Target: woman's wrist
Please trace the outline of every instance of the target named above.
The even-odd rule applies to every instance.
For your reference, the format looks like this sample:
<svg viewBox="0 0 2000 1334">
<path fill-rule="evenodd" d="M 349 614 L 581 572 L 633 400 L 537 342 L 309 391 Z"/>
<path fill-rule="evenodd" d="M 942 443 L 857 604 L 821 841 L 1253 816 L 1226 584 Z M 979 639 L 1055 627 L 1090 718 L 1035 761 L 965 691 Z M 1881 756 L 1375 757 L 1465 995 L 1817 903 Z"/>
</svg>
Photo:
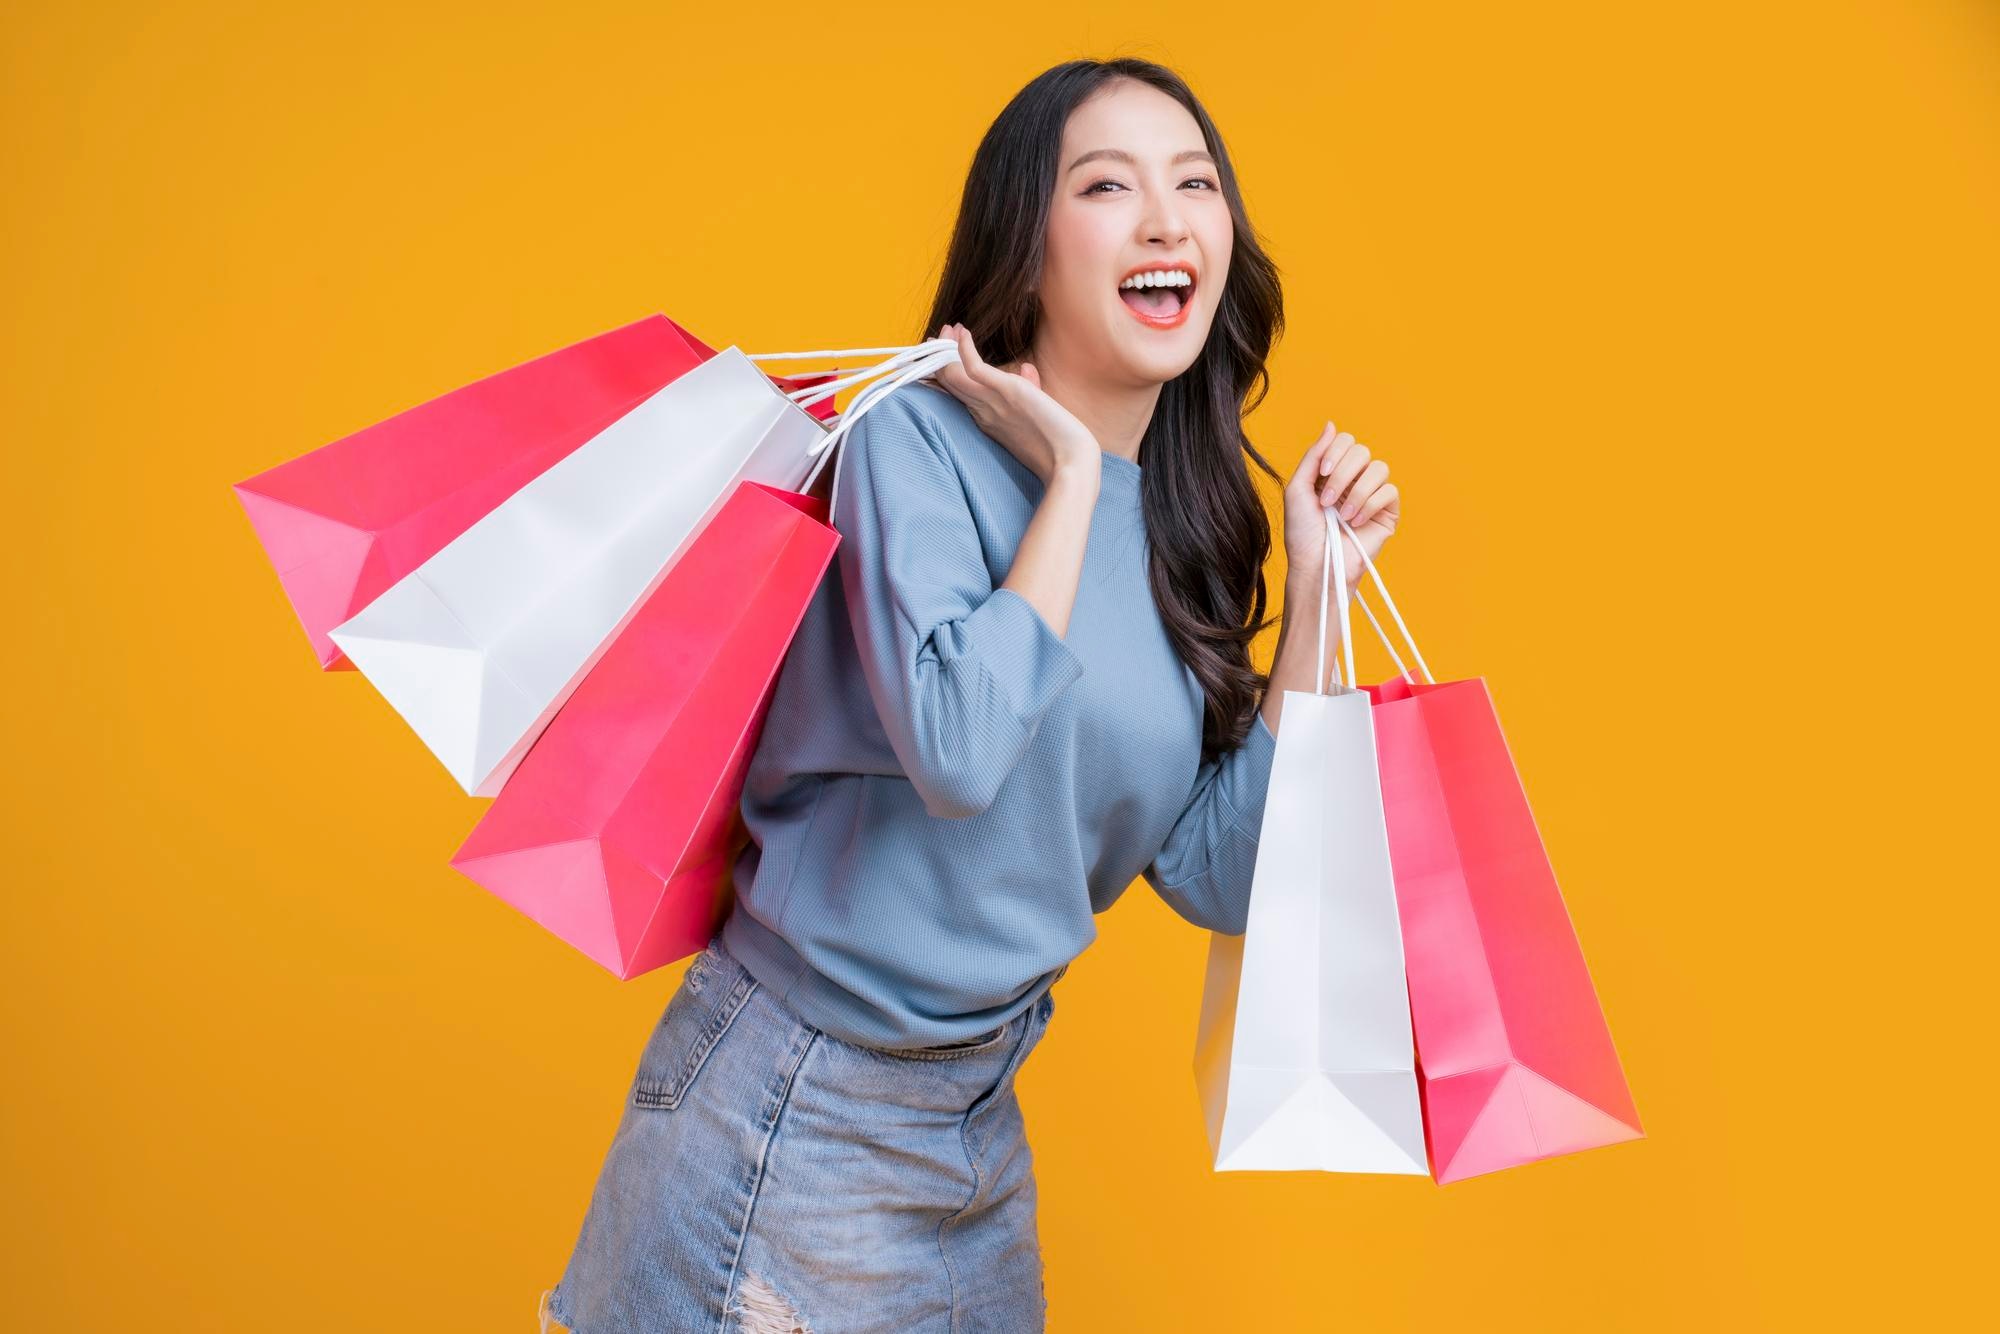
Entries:
<svg viewBox="0 0 2000 1334">
<path fill-rule="evenodd" d="M 1285 604 L 1287 616 L 1294 609 L 1307 612 L 1322 599 L 1323 582 L 1316 576 L 1309 579 L 1297 577 L 1288 577 L 1285 589 Z M 1346 585 L 1350 598 L 1358 584 L 1358 580 Z"/>
<path fill-rule="evenodd" d="M 1059 474 L 1067 470 L 1095 476 L 1101 472 L 1102 451 L 1094 438 L 1086 433 L 1050 439 L 1050 452 L 1054 462 L 1054 471 Z"/>
<path fill-rule="evenodd" d="M 1094 494 L 1101 485 L 1102 473 L 1101 456 L 1094 446 L 1089 452 L 1070 455 L 1057 453 L 1051 476 L 1046 484 L 1051 488 L 1059 486 L 1067 489 L 1086 490 Z"/>
</svg>

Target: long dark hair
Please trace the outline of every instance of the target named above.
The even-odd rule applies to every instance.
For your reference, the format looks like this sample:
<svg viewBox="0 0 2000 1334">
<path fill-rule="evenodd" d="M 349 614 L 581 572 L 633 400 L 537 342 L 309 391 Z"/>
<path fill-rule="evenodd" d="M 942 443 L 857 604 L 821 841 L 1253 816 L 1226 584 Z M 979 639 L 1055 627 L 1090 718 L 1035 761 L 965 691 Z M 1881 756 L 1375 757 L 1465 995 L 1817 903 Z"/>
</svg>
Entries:
<svg viewBox="0 0 2000 1334">
<path fill-rule="evenodd" d="M 1138 80 L 1172 97 L 1192 114 L 1214 159 L 1234 227 L 1231 262 L 1214 324 L 1195 363 L 1163 386 L 1141 444 L 1143 510 L 1148 534 L 1149 581 L 1170 641 L 1206 691 L 1202 754 L 1204 761 L 1240 744 L 1253 724 L 1258 695 L 1270 679 L 1252 666 L 1248 645 L 1268 624 L 1263 567 L 1272 545 L 1271 525 L 1244 463 L 1245 456 L 1276 480 L 1280 476 L 1250 443 L 1241 421 L 1269 390 L 1265 361 L 1284 324 L 1277 268 L 1256 241 L 1221 134 L 1180 76 L 1150 60 L 1073 60 L 1050 68 L 1022 88 L 996 117 L 973 156 L 939 286 L 919 340 L 951 321 L 967 327 L 990 365 L 1024 359 L 1037 330 L 1041 310 L 1032 290 L 1042 270 L 1048 216 L 1059 173 L 1060 140 L 1071 112 L 1097 90 L 1120 77 Z"/>
</svg>

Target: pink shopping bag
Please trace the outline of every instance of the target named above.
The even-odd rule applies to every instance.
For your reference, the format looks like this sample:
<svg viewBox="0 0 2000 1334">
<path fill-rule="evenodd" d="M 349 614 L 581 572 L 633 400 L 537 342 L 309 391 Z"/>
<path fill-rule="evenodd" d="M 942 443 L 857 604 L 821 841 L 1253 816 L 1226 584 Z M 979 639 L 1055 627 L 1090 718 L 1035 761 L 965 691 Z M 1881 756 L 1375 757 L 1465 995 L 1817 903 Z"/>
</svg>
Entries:
<svg viewBox="0 0 2000 1334">
<path fill-rule="evenodd" d="M 1643 1130 L 1586 963 L 1484 678 L 1435 682 L 1412 641 L 1408 644 L 1426 679 L 1415 681 L 1365 602 L 1361 603 L 1403 675 L 1369 687 L 1404 949 L 1428 1148 L 1434 1179 L 1441 1184 L 1575 1151 L 1641 1138 Z M 1409 633 L 1371 561 L 1368 570 L 1406 641 Z"/>
<path fill-rule="evenodd" d="M 729 871 L 747 836 L 738 811 L 746 772 L 787 648 L 838 544 L 825 499 L 743 481 L 624 627 L 527 754 L 452 861 L 452 865 L 624 980 L 698 952 L 719 926 L 733 899 Z"/>
<path fill-rule="evenodd" d="M 715 351 L 669 318 L 656 314 L 474 382 L 236 484 L 234 488 L 324 669 L 352 667 L 328 634 L 538 475 Z M 772 380 L 787 390 L 830 381 L 830 373 Z M 830 398 L 807 408 L 823 421 L 834 415 Z"/>
<path fill-rule="evenodd" d="M 788 360 L 893 354 L 854 374 L 794 376 L 797 404 L 872 379 L 807 452 L 799 491 L 747 477 L 721 500 L 602 647 L 598 656 L 501 787 L 495 800 L 451 864 L 621 978 L 631 978 L 700 950 L 720 925 L 734 897 L 729 873 L 747 838 L 738 807 L 751 756 L 763 727 L 784 657 L 839 542 L 830 517 L 839 482 L 840 439 L 888 395 L 958 359 L 951 340 L 931 340 L 914 346 L 750 355 L 749 360 Z M 814 489 L 822 470 L 828 471 L 827 499 Z"/>
</svg>

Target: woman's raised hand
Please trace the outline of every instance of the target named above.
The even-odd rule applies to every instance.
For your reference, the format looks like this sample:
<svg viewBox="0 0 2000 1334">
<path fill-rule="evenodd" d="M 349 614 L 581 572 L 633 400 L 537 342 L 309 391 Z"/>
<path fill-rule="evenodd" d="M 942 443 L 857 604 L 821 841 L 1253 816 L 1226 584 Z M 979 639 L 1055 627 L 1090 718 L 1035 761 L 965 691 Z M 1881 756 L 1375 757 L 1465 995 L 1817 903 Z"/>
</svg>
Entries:
<svg viewBox="0 0 2000 1334">
<path fill-rule="evenodd" d="M 1017 372 L 990 366 L 978 354 L 971 334 L 962 326 L 946 323 L 936 336 L 957 340 L 961 360 L 940 368 L 931 378 L 965 405 L 978 427 L 1005 447 L 1046 485 L 1059 468 L 1101 468 L 1101 452 L 1098 443 L 1078 419 L 1043 390 L 1034 366 L 1022 362 Z"/>
<path fill-rule="evenodd" d="M 1317 598 L 1329 532 L 1324 512 L 1331 507 L 1346 521 L 1371 561 L 1378 555 L 1400 520 L 1400 497 L 1396 487 L 1386 481 L 1389 466 L 1329 420 L 1320 437 L 1306 453 L 1285 489 L 1285 539 L 1289 567 L 1288 580 L 1295 590 L 1311 589 L 1310 597 Z M 1365 571 L 1353 548 L 1354 544 L 1336 523 L 1332 529 L 1347 545 L 1345 574 L 1350 593 Z"/>
</svg>

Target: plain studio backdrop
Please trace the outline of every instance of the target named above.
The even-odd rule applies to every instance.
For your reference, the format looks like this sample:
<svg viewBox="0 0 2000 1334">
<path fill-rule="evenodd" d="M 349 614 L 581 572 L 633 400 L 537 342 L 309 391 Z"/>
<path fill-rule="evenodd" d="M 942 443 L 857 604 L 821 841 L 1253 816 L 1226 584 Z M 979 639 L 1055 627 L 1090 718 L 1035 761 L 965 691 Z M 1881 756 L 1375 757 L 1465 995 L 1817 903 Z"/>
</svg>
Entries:
<svg viewBox="0 0 2000 1334">
<path fill-rule="evenodd" d="M 1065 980 L 1050 1038 L 1020 1079 L 1039 1175 L 1054 1330 L 1668 1330 L 1949 1324 L 1987 1254 L 1993 745 L 1990 649 L 2000 168 L 2000 9 L 1968 0 L 1679 5 L 1329 3 L 1286 11 L 1147 2 L 890 9 L 573 4 L 13 4 L 0 22 L 0 254 L 10 547 L 6 634 L 4 1274 L 14 1322 L 63 1330 L 524 1330 L 568 1253 L 642 1043 L 684 964 L 621 983 L 448 867 L 480 811 L 358 674 L 320 674 L 229 484 L 473 379 L 660 310 L 713 343 L 757 350 L 912 342 L 977 136 L 1028 77 L 1073 56 L 1147 55 L 1183 70 L 1219 120 L 1284 281 L 1290 325 L 1251 436 L 1286 475 L 1329 417 L 1390 461 L 1407 510 L 1382 566 L 1438 677 L 1487 677 L 1594 975 L 1649 1138 L 1440 1188 L 1419 1178 L 1212 1172 L 1190 1069 L 1206 939 L 1135 883 Z M 1365 680 L 1390 670 L 1371 633 L 1358 646 Z"/>
</svg>

